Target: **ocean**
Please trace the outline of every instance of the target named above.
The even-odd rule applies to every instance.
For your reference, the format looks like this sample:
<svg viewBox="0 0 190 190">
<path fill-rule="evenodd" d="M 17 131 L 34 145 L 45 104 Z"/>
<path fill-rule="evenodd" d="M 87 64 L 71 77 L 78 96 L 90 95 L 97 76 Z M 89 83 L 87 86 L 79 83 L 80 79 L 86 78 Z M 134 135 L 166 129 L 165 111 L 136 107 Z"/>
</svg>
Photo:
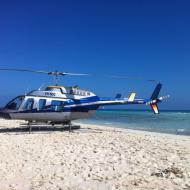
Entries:
<svg viewBox="0 0 190 190">
<path fill-rule="evenodd" d="M 78 121 L 82 123 L 93 124 L 98 124 L 106 126 L 130 129 L 148 131 L 153 132 L 166 133 L 180 135 L 190 135 L 190 111 L 160 111 L 162 112 L 158 115 L 154 115 L 151 111 L 145 111 L 113 110 L 98 110 L 92 118 L 80 120 Z"/>
</svg>

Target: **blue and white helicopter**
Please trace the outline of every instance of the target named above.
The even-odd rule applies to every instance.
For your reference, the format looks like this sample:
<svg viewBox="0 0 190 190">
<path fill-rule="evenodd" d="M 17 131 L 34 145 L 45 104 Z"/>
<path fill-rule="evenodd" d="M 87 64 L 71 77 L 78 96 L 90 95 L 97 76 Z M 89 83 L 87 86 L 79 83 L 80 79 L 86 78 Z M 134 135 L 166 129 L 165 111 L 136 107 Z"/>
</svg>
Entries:
<svg viewBox="0 0 190 190">
<path fill-rule="evenodd" d="M 169 96 L 158 97 L 162 86 L 161 82 L 157 84 L 155 89 L 150 98 L 146 99 L 136 99 L 136 93 L 132 93 L 129 97 L 125 98 L 121 98 L 121 95 L 119 94 L 114 98 L 106 98 L 100 97 L 89 91 L 81 89 L 77 86 L 72 87 L 60 86 L 57 84 L 59 76 L 88 76 L 88 74 L 80 74 L 54 71 L 56 72 L 39 71 L 20 69 L 0 69 L 0 71 L 8 71 L 27 72 L 47 74 L 55 77 L 57 83 L 53 86 L 48 86 L 44 89 L 34 90 L 25 95 L 21 95 L 15 98 L 8 103 L 5 107 L 0 109 L 0 116 L 1 118 L 17 120 L 23 120 L 28 121 L 29 125 L 33 122 L 43 122 L 48 123 L 53 125 L 58 124 L 68 125 L 71 126 L 71 121 L 79 119 L 88 118 L 92 116 L 98 108 L 102 106 L 115 105 L 122 105 L 141 104 L 150 105 L 152 109 L 155 114 L 159 114 L 159 110 L 157 104 L 161 102 Z"/>
</svg>

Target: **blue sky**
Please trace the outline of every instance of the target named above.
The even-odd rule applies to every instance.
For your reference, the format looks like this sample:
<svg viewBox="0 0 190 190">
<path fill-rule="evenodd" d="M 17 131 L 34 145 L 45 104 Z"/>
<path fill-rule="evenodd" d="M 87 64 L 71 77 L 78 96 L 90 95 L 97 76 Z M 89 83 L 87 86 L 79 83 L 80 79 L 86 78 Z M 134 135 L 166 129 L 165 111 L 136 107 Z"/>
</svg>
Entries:
<svg viewBox="0 0 190 190">
<path fill-rule="evenodd" d="M 135 0 L 131 1 L 125 0 L 106 0 L 66 1 L 62 0 L 46 1 L 35 0 L 31 1 L 8 1 L 0 1 L 0 68 L 25 68 L 39 70 L 57 70 L 69 72 L 76 72 L 100 74 L 111 74 L 135 76 L 159 80 L 163 83 L 162 95 L 170 94 L 171 98 L 168 102 L 161 105 L 162 109 L 190 109 L 190 89 L 189 87 L 190 77 L 189 73 L 190 69 L 190 2 L 187 0 Z M 121 92 L 124 96 L 128 96 L 131 91 L 136 91 L 138 97 L 149 97 L 155 85 L 147 82 L 139 81 L 105 79 L 101 78 L 71 77 L 66 77 L 61 80 L 61 84 L 66 85 L 73 85 L 77 84 L 84 88 L 94 91 L 97 95 L 104 96 L 115 96 L 116 92 Z M 0 103 L 2 105 L 11 98 L 19 94 L 38 87 L 43 83 L 51 84 L 52 79 L 44 75 L 29 74 L 23 73 L 1 72 L 0 75 L 1 82 Z"/>
</svg>

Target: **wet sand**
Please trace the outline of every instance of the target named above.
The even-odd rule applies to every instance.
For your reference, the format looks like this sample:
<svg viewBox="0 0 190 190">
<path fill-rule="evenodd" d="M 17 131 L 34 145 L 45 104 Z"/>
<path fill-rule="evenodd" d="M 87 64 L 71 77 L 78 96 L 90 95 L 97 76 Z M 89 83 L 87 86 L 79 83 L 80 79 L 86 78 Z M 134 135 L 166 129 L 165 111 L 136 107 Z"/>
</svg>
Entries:
<svg viewBox="0 0 190 190">
<path fill-rule="evenodd" d="M 12 129 L 20 126 L 21 121 L 10 121 L 0 119 L 0 190 L 57 190 L 109 190 L 115 189 L 128 190 L 145 190 L 153 189 L 164 190 L 162 189 L 173 190 L 190 189 L 190 136 L 181 136 L 153 133 L 141 131 L 129 130 L 83 124 L 80 129 L 70 133 L 67 131 L 36 131 L 31 133 L 11 130 L 4 130 L 5 128 Z"/>
</svg>

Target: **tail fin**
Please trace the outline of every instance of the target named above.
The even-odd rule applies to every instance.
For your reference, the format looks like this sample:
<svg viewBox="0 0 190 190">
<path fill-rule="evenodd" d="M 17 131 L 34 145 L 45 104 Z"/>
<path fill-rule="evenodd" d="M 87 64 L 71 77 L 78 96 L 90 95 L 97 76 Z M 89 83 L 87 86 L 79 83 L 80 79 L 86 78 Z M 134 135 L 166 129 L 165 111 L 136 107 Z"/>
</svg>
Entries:
<svg viewBox="0 0 190 190">
<path fill-rule="evenodd" d="M 152 92 L 151 100 L 156 100 L 158 98 L 160 91 L 162 87 L 162 84 L 161 83 L 157 84 L 157 85 L 153 93 Z"/>
<path fill-rule="evenodd" d="M 155 114 L 159 114 L 159 109 L 157 103 L 161 102 L 160 101 L 158 98 L 159 95 L 162 87 L 162 84 L 160 83 L 158 84 L 157 85 L 153 93 L 152 94 L 150 99 L 152 100 L 149 102 L 149 103 L 152 109 Z"/>
</svg>

